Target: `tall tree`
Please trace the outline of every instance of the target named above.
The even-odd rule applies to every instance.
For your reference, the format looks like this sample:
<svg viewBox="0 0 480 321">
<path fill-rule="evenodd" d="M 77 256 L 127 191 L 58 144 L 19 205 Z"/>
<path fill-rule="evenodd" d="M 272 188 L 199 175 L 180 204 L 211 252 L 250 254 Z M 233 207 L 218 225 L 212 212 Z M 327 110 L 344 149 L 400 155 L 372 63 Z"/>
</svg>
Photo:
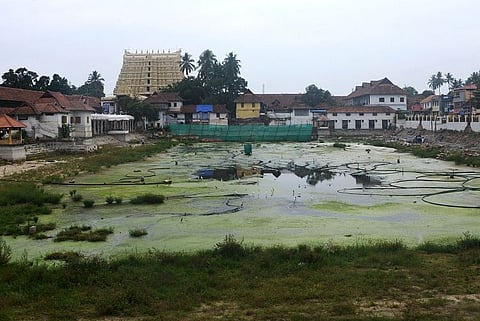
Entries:
<svg viewBox="0 0 480 321">
<path fill-rule="evenodd" d="M 406 86 L 402 89 L 407 93 L 408 96 L 414 96 L 418 95 L 418 91 L 413 87 L 411 86 Z"/>
<path fill-rule="evenodd" d="M 441 86 L 445 83 L 445 81 L 441 72 L 437 72 L 437 74 L 432 75 L 430 79 L 428 80 L 427 85 L 434 91 L 437 89 L 439 89 L 439 95 Z"/>
<path fill-rule="evenodd" d="M 44 91 L 48 90 L 50 79 L 48 76 L 41 76 L 40 78 L 36 80 L 34 88 L 37 90 Z"/>
<path fill-rule="evenodd" d="M 463 80 L 459 78 L 460 79 L 453 79 L 451 86 L 451 89 L 456 89 L 464 86 L 464 84 Z"/>
<path fill-rule="evenodd" d="M 480 72 L 473 72 L 465 82 L 465 84 L 473 84 L 477 85 L 478 88 L 480 88 Z"/>
<path fill-rule="evenodd" d="M 206 82 L 212 79 L 216 70 L 215 69 L 215 68 L 218 64 L 216 57 L 211 50 L 207 49 L 200 55 L 198 62 L 198 78 L 203 81 Z"/>
<path fill-rule="evenodd" d="M 302 96 L 302 99 L 304 103 L 311 107 L 317 106 L 318 104 L 323 103 L 334 104 L 333 98 L 328 90 L 324 90 L 320 88 L 318 88 L 315 84 L 311 84 L 305 88 L 306 93 Z"/>
<path fill-rule="evenodd" d="M 184 73 L 187 78 L 191 72 L 195 70 L 194 59 L 192 59 L 190 54 L 186 53 L 181 57 L 180 70 Z"/>
<path fill-rule="evenodd" d="M 104 90 L 104 86 L 103 82 L 104 80 L 101 75 L 101 74 L 94 70 L 91 74 L 89 74 L 87 81 L 81 86 L 78 88 L 77 92 L 80 94 L 100 98 L 105 96 Z"/>
<path fill-rule="evenodd" d="M 448 85 L 448 90 L 450 93 L 451 87 L 452 89 L 452 84 L 454 80 L 454 78 L 452 74 L 448 72 L 448 73 L 445 74 L 445 76 L 444 80 L 447 85 Z"/>
<path fill-rule="evenodd" d="M 54 74 L 50 83 L 48 87 L 48 90 L 59 92 L 69 95 L 73 93 L 75 88 L 71 86 L 66 78 L 61 76 L 57 74 Z"/>
<path fill-rule="evenodd" d="M 2 75 L 2 79 L 4 79 L 2 86 L 15 88 L 26 89 L 34 89 L 35 82 L 39 75 L 35 72 L 31 71 L 24 67 L 22 67 L 15 70 L 15 73 L 12 68 L 7 72 Z"/>
</svg>

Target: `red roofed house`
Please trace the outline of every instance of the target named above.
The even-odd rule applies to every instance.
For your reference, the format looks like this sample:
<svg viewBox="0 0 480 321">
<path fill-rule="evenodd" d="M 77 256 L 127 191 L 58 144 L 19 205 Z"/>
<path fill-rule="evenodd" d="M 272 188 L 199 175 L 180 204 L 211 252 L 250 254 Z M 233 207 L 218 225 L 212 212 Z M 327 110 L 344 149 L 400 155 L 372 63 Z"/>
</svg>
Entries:
<svg viewBox="0 0 480 321">
<path fill-rule="evenodd" d="M 28 136 L 34 139 L 39 138 L 66 138 L 70 137 L 81 138 L 88 138 L 92 137 L 91 115 L 95 112 L 95 107 L 100 106 L 99 100 L 96 98 L 77 95 L 64 95 L 58 92 L 46 91 L 45 92 L 4 87 L 0 87 L 0 113 L 7 114 L 12 117 L 23 122 L 27 126 L 26 129 Z"/>
<path fill-rule="evenodd" d="M 346 105 L 361 106 L 373 106 L 377 105 L 384 106 L 388 106 L 396 110 L 407 111 L 407 100 L 405 91 L 391 82 L 388 78 L 383 78 L 385 79 L 375 81 L 365 82 L 360 86 L 356 86 L 355 90 L 345 98 Z"/>
</svg>

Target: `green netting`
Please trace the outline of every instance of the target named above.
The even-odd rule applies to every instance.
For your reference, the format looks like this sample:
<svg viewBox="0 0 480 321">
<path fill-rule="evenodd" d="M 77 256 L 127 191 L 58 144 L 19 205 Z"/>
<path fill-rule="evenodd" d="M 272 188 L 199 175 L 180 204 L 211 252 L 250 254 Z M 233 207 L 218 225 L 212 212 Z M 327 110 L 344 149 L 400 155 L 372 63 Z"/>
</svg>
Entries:
<svg viewBox="0 0 480 321">
<path fill-rule="evenodd" d="M 217 125 L 185 124 L 172 124 L 169 129 L 173 135 L 182 136 L 194 136 L 203 139 L 203 138 L 218 139 L 225 141 L 245 142 L 248 141 L 269 141 L 273 142 L 280 141 L 295 141 L 302 142 L 311 140 L 312 134 L 313 126 L 308 124 L 296 125 L 269 126 L 263 125 L 237 125 L 233 126 Z"/>
</svg>

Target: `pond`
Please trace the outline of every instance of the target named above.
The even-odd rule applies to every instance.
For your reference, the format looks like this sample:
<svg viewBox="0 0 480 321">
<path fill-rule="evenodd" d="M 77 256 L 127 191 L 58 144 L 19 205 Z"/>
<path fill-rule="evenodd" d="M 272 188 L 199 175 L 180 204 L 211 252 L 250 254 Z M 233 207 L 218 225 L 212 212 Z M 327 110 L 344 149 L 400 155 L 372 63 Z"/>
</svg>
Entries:
<svg viewBox="0 0 480 321">
<path fill-rule="evenodd" d="M 58 228 L 48 234 L 53 237 L 59 231 L 72 225 L 87 225 L 93 228 L 112 227 L 115 231 L 105 242 L 95 243 L 69 242 L 53 243 L 53 239 L 33 240 L 23 237 L 7 240 L 18 258 L 26 250 L 31 257 L 40 257 L 48 252 L 72 250 L 95 255 L 112 256 L 145 251 L 151 249 L 171 251 L 192 251 L 212 248 L 229 233 L 245 244 L 259 246 L 338 243 L 349 244 L 381 239 L 399 239 L 410 245 L 416 245 L 427 240 L 446 241 L 459 238 L 464 232 L 480 233 L 480 190 L 480 170 L 434 159 L 420 159 L 408 154 L 401 154 L 392 149 L 350 143 L 344 150 L 325 143 L 270 143 L 252 144 L 252 155 L 244 155 L 244 145 L 237 143 L 206 143 L 177 146 L 166 153 L 151 157 L 144 161 L 112 167 L 96 175 L 79 175 L 71 185 L 46 187 L 65 195 L 66 208 L 56 208 L 53 215 L 41 217 L 41 221 L 55 221 Z M 158 205 L 130 205 L 128 199 L 145 192 L 166 195 L 166 203 Z M 68 196 L 73 188 L 86 199 L 96 200 L 94 208 L 84 208 L 83 204 L 72 202 Z M 130 238 L 129 229 L 145 229 L 149 234 L 140 238 Z M 109 196 L 122 197 L 122 205 L 106 204 L 105 199 Z"/>
</svg>

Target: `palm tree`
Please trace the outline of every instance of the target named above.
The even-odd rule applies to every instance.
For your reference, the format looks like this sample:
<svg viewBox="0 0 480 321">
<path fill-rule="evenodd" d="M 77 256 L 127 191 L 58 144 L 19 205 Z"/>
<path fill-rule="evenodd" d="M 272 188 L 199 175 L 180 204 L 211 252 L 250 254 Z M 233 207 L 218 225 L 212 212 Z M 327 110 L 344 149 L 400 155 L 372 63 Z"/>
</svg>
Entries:
<svg viewBox="0 0 480 321">
<path fill-rule="evenodd" d="M 225 77 L 229 79 L 233 79 L 237 77 L 240 73 L 240 67 L 241 69 L 240 60 L 237 59 L 237 55 L 232 52 L 230 52 L 224 60 L 223 62 L 223 66 L 225 75 Z"/>
<path fill-rule="evenodd" d="M 211 50 L 207 49 L 200 55 L 197 65 L 198 63 L 198 77 L 202 80 L 207 80 L 211 78 L 212 77 L 215 70 L 215 67 L 218 63 L 216 57 Z"/>
<path fill-rule="evenodd" d="M 445 81 L 441 72 L 437 72 L 437 74 L 432 75 L 430 79 L 428 80 L 427 84 L 434 92 L 438 87 L 439 91 L 439 95 L 441 86 L 445 83 Z"/>
<path fill-rule="evenodd" d="M 104 80 L 101 75 L 101 74 L 94 70 L 91 74 L 89 74 L 87 82 L 89 84 L 100 82 L 103 82 Z"/>
<path fill-rule="evenodd" d="M 448 72 L 448 73 L 445 74 L 445 79 L 444 77 L 445 82 L 448 86 L 448 87 L 449 92 L 452 88 L 452 86 L 454 79 L 454 78 L 452 74 Z"/>
<path fill-rule="evenodd" d="M 195 70 L 194 61 L 194 59 L 192 59 L 190 54 L 186 53 L 182 56 L 181 60 L 182 58 L 180 65 L 181 71 L 188 77 L 189 74 L 194 70 Z"/>
</svg>

